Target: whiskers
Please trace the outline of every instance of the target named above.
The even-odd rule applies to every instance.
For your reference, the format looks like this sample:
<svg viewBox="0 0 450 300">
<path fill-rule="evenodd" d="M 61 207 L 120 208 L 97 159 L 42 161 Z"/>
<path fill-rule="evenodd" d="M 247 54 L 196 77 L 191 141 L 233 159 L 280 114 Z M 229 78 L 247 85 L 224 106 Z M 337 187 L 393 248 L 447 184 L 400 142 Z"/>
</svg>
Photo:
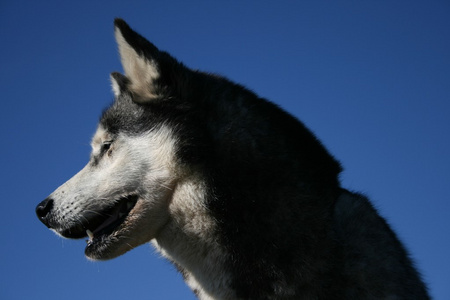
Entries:
<svg viewBox="0 0 450 300">
<path fill-rule="evenodd" d="M 173 188 L 161 183 L 160 186 L 170 191 L 173 191 Z"/>
</svg>

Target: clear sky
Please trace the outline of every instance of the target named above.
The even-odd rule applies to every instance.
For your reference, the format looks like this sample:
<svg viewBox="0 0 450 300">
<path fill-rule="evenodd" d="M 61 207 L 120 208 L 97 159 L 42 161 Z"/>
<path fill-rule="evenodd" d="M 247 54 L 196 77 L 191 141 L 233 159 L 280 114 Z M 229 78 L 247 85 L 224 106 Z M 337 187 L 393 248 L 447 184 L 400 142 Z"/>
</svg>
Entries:
<svg viewBox="0 0 450 300">
<path fill-rule="evenodd" d="M 408 247 L 435 299 L 450 299 L 450 35 L 450 1 L 123 1 L 30 1 L 0 1 L 0 81 L 2 108 L 0 112 L 1 196 L 0 299 L 194 299 L 178 273 L 148 245 L 142 246 L 113 261 L 92 263 L 83 256 L 85 241 L 62 240 L 45 228 L 35 216 L 34 207 L 87 162 L 90 150 L 89 143 L 101 111 L 112 99 L 108 73 L 121 70 L 113 34 L 113 18 L 119 16 L 160 48 L 169 52 L 190 67 L 224 75 L 275 102 L 296 116 L 312 129 L 345 168 L 341 180 L 344 187 L 366 193 Z"/>
</svg>

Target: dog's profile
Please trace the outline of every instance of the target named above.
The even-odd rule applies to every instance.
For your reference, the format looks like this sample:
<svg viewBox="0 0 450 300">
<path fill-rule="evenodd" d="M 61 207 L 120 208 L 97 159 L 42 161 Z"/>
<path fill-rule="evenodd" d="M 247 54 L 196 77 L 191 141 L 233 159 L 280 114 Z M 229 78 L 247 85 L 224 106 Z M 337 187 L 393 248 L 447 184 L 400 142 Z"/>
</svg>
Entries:
<svg viewBox="0 0 450 300">
<path fill-rule="evenodd" d="M 57 189 L 35 209 L 42 222 L 61 236 L 69 238 L 89 238 L 84 254 L 93 261 L 111 259 L 149 241 L 180 270 L 187 284 L 202 299 L 429 299 L 426 289 L 400 241 L 364 196 L 343 189 L 338 181 L 341 166 L 302 123 L 273 104 L 225 78 L 189 69 L 136 33 L 123 20 L 115 19 L 115 34 L 125 75 L 112 73 L 111 78 L 115 99 L 112 105 L 104 111 L 92 142 L 92 154 L 89 162 L 80 172 Z"/>
</svg>

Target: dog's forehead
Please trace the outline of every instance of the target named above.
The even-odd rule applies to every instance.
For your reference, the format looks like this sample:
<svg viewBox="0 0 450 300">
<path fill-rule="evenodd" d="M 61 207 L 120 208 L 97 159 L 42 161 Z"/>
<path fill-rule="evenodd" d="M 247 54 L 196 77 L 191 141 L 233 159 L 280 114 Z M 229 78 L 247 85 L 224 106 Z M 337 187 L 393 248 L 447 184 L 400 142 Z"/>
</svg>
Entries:
<svg viewBox="0 0 450 300">
<path fill-rule="evenodd" d="M 107 109 L 103 111 L 99 124 L 103 127 L 105 131 L 113 135 L 120 133 L 135 134 L 143 133 L 151 129 L 155 126 L 156 115 L 155 110 L 149 107 L 149 105 L 144 106 L 134 103 L 130 94 L 125 93 L 115 98 L 114 102 Z"/>
</svg>

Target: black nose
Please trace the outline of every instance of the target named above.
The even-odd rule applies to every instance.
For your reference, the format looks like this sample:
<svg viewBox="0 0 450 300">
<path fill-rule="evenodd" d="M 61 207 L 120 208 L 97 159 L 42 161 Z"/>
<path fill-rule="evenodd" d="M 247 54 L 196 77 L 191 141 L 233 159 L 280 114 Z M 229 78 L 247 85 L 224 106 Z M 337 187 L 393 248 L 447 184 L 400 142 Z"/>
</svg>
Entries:
<svg viewBox="0 0 450 300">
<path fill-rule="evenodd" d="M 37 205 L 36 210 L 37 217 L 46 225 L 48 226 L 50 224 L 48 223 L 49 215 L 50 212 L 53 208 L 53 199 L 49 198 L 46 198 L 46 199 Z"/>
</svg>

